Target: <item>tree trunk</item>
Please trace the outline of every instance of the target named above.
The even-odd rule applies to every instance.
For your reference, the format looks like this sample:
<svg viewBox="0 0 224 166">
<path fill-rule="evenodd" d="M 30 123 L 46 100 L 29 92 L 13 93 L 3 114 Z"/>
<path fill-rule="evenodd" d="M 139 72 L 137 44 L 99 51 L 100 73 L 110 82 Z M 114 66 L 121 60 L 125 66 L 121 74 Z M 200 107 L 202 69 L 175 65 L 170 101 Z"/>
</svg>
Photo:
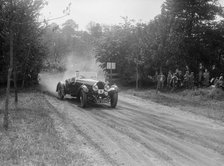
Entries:
<svg viewBox="0 0 224 166">
<path fill-rule="evenodd" d="M 23 75 L 22 85 L 21 88 L 23 89 L 25 85 L 25 72 Z"/>
<path fill-rule="evenodd" d="M 24 62 L 25 60 L 24 70 L 23 75 L 22 86 L 22 90 L 24 88 L 25 84 L 26 77 L 26 73 L 27 69 L 26 64 L 28 60 L 30 52 L 31 46 L 30 42 L 29 45 L 27 56 L 26 55 Z"/>
<path fill-rule="evenodd" d="M 4 116 L 4 120 L 3 125 L 6 131 L 8 129 L 9 119 L 9 114 L 8 116 L 9 112 L 8 114 L 9 110 L 8 109 L 9 103 L 10 87 L 10 86 L 12 70 L 13 70 L 13 34 L 11 24 L 10 27 L 10 62 L 8 71 L 7 82 L 6 96 L 5 107 Z"/>
<path fill-rule="evenodd" d="M 16 63 L 14 60 L 14 74 L 13 72 L 14 80 L 14 86 L 15 100 L 16 105 L 18 102 L 18 95 L 17 82 L 17 70 Z M 14 59 L 15 61 L 15 58 Z"/>
<path fill-rule="evenodd" d="M 136 89 L 140 88 L 139 87 L 139 68 L 138 70 L 139 65 L 138 67 L 138 63 L 137 61 L 136 68 Z"/>
<path fill-rule="evenodd" d="M 15 101 L 16 105 L 18 102 L 18 93 L 17 78 L 17 54 L 20 50 L 21 44 L 20 40 L 21 42 L 21 31 L 22 27 L 20 25 L 18 36 L 17 34 L 16 45 L 15 43 L 15 39 L 14 42 L 14 48 L 15 46 L 14 51 L 15 49 L 14 54 L 14 63 L 13 61 L 14 69 L 14 74 L 13 72 L 14 76 L 13 74 L 14 81 L 14 85 Z"/>
</svg>

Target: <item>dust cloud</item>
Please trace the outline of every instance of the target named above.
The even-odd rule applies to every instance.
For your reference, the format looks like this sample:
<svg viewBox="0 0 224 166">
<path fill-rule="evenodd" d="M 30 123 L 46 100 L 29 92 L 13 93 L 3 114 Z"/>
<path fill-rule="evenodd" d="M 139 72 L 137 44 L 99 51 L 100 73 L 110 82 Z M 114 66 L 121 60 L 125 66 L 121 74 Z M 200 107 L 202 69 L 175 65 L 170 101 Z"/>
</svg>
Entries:
<svg viewBox="0 0 224 166">
<path fill-rule="evenodd" d="M 65 64 L 66 71 L 64 72 L 64 76 L 63 78 L 64 80 L 75 76 L 75 72 L 78 71 L 88 77 L 94 75 L 96 75 L 96 79 L 104 80 L 104 74 L 103 70 L 98 66 L 100 65 L 96 63 L 96 60 L 94 56 L 75 56 L 71 54 L 72 55 L 68 55 L 66 59 Z"/>
<path fill-rule="evenodd" d="M 78 56 L 71 53 L 64 58 L 61 63 L 62 63 L 65 69 L 65 72 L 52 71 L 50 72 L 41 72 L 39 75 L 40 81 L 39 81 L 42 90 L 47 91 L 51 93 L 56 93 L 56 87 L 58 83 L 59 82 L 63 82 L 67 79 L 74 77 L 75 77 L 76 73 L 76 71 L 78 71 L 87 77 L 92 78 L 93 78 L 93 75 L 95 79 L 104 81 L 105 79 L 104 75 L 105 75 L 103 71 L 96 62 L 96 61 L 95 57 L 91 55 L 89 56 Z"/>
</svg>

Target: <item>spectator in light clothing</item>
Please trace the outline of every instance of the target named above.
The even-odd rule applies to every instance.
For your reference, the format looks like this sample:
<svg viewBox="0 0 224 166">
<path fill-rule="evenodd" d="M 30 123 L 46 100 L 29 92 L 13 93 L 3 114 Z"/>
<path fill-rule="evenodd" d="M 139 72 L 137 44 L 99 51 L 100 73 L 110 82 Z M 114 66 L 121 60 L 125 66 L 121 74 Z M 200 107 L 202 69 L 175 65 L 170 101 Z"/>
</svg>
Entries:
<svg viewBox="0 0 224 166">
<path fill-rule="evenodd" d="M 218 78 L 215 84 L 216 87 L 218 88 L 222 88 L 224 91 L 224 78 L 222 73 L 219 78 L 219 80 Z"/>
<path fill-rule="evenodd" d="M 203 84 L 204 86 L 208 87 L 209 85 L 210 79 L 210 75 L 207 69 L 205 69 L 205 72 L 203 74 L 203 79 L 204 77 Z"/>
<path fill-rule="evenodd" d="M 157 77 L 157 93 L 158 91 L 158 90 L 163 88 L 164 87 L 165 77 L 165 76 L 161 70 L 160 73 Z"/>
<path fill-rule="evenodd" d="M 213 85 L 214 85 L 214 83 L 217 77 L 219 77 L 218 71 L 215 64 L 214 66 L 213 64 L 212 69 L 210 73 L 210 84 Z"/>
</svg>

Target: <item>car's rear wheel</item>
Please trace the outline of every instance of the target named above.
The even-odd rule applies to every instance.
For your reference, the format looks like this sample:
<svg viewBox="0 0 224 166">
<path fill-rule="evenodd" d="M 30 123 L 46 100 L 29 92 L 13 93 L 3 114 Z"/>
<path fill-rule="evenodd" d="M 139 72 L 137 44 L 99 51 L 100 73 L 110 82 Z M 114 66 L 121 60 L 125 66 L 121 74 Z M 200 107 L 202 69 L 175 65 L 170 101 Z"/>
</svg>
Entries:
<svg viewBox="0 0 224 166">
<path fill-rule="evenodd" d="M 82 90 L 81 89 L 80 95 L 80 99 L 81 107 L 84 108 L 86 107 L 87 103 L 87 94 Z"/>
<path fill-rule="evenodd" d="M 115 108 L 117 106 L 118 98 L 118 93 L 115 93 L 111 95 L 111 99 L 110 103 L 112 108 Z"/>
<path fill-rule="evenodd" d="M 65 90 L 63 85 L 60 85 L 58 89 L 58 95 L 59 99 L 63 100 L 65 95 Z"/>
</svg>

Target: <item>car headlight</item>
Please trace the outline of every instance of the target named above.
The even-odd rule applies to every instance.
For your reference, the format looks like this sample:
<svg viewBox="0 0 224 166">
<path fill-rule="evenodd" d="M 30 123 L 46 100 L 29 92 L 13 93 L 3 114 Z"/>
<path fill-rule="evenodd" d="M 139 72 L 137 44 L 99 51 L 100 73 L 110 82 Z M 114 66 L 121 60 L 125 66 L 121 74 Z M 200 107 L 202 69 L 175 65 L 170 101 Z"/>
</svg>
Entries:
<svg viewBox="0 0 224 166">
<path fill-rule="evenodd" d="M 108 91 L 110 89 L 109 85 L 105 85 L 104 88 L 105 91 Z"/>
<path fill-rule="evenodd" d="M 118 87 L 116 85 L 112 85 L 111 88 L 116 89 L 114 90 L 118 91 Z"/>
<path fill-rule="evenodd" d="M 97 92 L 98 88 L 97 84 L 94 84 L 93 87 L 92 87 L 95 92 L 96 90 Z"/>
</svg>

